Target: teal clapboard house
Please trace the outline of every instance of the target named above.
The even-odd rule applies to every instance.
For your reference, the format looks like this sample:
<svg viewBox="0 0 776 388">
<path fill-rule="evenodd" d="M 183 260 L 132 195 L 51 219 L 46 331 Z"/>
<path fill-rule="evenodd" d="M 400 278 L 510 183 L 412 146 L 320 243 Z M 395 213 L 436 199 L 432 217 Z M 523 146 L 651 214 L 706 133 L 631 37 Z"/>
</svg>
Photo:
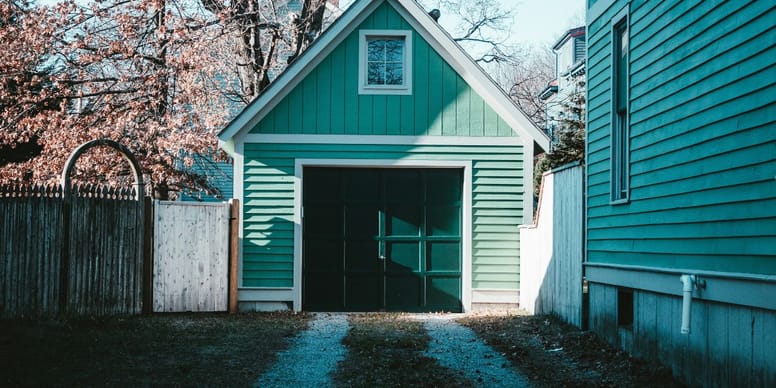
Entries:
<svg viewBox="0 0 776 388">
<path fill-rule="evenodd" d="M 589 327 L 635 355 L 659 360 L 672 367 L 674 374 L 695 386 L 776 386 L 776 4 L 772 1 L 665 1 L 587 0 L 588 62 L 586 277 L 589 284 Z"/>
<path fill-rule="evenodd" d="M 222 131 L 219 138 L 234 158 L 234 196 L 242 200 L 239 302 L 242 310 L 290 308 L 314 311 L 467 311 L 480 304 L 513 304 L 518 302 L 520 260 L 518 226 L 533 217 L 532 176 L 534 154 L 550 143 L 501 90 L 414 0 L 360 0 L 350 7 L 313 45 Z"/>
</svg>

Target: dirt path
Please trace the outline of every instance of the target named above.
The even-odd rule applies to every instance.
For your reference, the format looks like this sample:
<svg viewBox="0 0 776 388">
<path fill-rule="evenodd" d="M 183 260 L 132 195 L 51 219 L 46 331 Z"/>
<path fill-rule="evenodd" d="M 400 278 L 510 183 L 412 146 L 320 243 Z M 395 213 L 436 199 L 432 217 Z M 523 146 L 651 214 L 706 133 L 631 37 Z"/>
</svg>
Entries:
<svg viewBox="0 0 776 388">
<path fill-rule="evenodd" d="M 346 350 L 341 341 L 348 332 L 349 325 L 346 316 L 342 314 L 332 314 L 318 313 L 311 322 L 308 330 L 302 332 L 293 339 L 290 347 L 279 354 L 274 366 L 268 372 L 261 376 L 255 386 L 260 387 L 328 387 L 332 386 L 330 375 L 337 365 L 345 356 Z"/>
</svg>

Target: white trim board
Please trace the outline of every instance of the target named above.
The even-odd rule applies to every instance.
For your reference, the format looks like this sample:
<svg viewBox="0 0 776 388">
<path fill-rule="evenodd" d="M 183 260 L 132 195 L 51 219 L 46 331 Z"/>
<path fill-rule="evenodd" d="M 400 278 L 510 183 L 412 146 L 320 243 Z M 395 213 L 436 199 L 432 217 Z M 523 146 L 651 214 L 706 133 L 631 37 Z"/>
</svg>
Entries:
<svg viewBox="0 0 776 388">
<path fill-rule="evenodd" d="M 499 304 L 519 304 L 519 290 L 501 289 L 472 289 L 472 303 Z"/>
<path fill-rule="evenodd" d="M 284 302 L 293 301 L 293 288 L 238 288 L 238 302 Z"/>
<path fill-rule="evenodd" d="M 585 277 L 590 282 L 630 288 L 677 296 L 682 296 L 682 284 L 679 279 L 682 274 L 693 274 L 698 279 L 705 281 L 706 289 L 695 289 L 692 297 L 702 300 L 733 304 L 767 309 L 776 310 L 776 280 L 776 275 L 763 275 L 731 273 L 685 269 L 660 268 L 594 263 L 585 263 Z"/>
<path fill-rule="evenodd" d="M 243 142 L 252 143 L 285 144 L 359 144 L 380 145 L 460 145 L 483 146 L 493 146 L 504 145 L 508 146 L 525 145 L 524 139 L 517 137 L 472 137 L 450 136 L 393 136 L 371 135 L 306 135 L 268 134 L 246 134 Z M 532 142 L 526 142 L 532 146 Z"/>
<path fill-rule="evenodd" d="M 352 6 L 292 64 L 258 97 L 245 108 L 218 136 L 222 142 L 249 131 L 285 97 L 295 87 L 363 21 L 381 4 L 387 1 L 443 58 L 512 128 L 521 137 L 534 140 L 543 150 L 549 150 L 549 139 L 539 128 L 535 126 L 495 82 L 414 0 L 366 0 L 357 2 Z"/>
<path fill-rule="evenodd" d="M 295 168 L 294 191 L 294 286 L 293 291 L 294 311 L 300 311 L 303 307 L 301 303 L 302 295 L 302 243 L 303 239 L 302 230 L 302 195 L 303 173 L 304 167 L 342 167 L 395 168 L 463 168 L 463 173 L 462 246 L 462 303 L 464 312 L 471 311 L 472 295 L 472 240 L 473 236 L 472 191 L 473 182 L 471 161 L 403 160 L 346 159 L 296 159 Z"/>
</svg>

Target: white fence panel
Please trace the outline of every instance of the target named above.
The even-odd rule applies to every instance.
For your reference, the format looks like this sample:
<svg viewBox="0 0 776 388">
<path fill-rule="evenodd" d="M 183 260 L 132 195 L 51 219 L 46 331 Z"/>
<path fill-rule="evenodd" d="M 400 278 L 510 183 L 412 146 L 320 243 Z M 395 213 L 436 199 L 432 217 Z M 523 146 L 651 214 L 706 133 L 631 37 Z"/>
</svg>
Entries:
<svg viewBox="0 0 776 388">
<path fill-rule="evenodd" d="M 583 303 L 582 287 L 583 241 L 584 237 L 583 220 L 584 205 L 583 186 L 583 167 L 577 164 L 557 169 L 543 176 L 538 214 L 534 225 L 521 227 L 520 234 L 521 267 L 520 278 L 520 306 L 531 313 L 542 314 L 555 314 L 568 323 L 581 327 Z"/>
<path fill-rule="evenodd" d="M 154 225 L 153 312 L 220 311 L 227 311 L 228 287 L 229 217 L 229 203 L 201 203 L 156 201 L 154 208 Z"/>
</svg>

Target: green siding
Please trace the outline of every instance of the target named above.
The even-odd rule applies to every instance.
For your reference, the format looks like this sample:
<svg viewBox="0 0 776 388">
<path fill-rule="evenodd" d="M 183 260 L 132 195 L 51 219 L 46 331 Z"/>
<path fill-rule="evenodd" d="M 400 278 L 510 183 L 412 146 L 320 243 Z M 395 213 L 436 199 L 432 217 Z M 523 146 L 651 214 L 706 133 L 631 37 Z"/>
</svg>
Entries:
<svg viewBox="0 0 776 388">
<path fill-rule="evenodd" d="M 355 30 L 270 112 L 269 112 L 250 133 L 338 134 L 383 135 L 516 136 L 512 130 L 493 110 L 442 58 L 418 33 L 413 31 L 413 91 L 412 95 L 358 95 L 358 31 L 362 29 L 390 29 L 413 30 L 408 23 L 388 3 L 384 3 Z"/>
<path fill-rule="evenodd" d="M 472 221 L 472 248 L 473 288 L 519 289 L 519 235 L 516 228 L 522 223 L 523 197 L 523 146 L 437 146 L 369 145 L 283 144 L 246 144 L 244 164 L 244 220 L 243 287 L 291 287 L 293 282 L 293 199 L 295 159 L 343 159 L 440 160 L 471 161 L 473 166 Z"/>
<path fill-rule="evenodd" d="M 630 1 L 630 185 L 630 203 L 622 205 L 610 205 L 610 124 L 611 18 L 625 6 L 626 1 L 618 1 L 588 26 L 588 140 L 587 167 L 588 260 L 593 262 L 776 275 L 776 117 L 776 5 L 772 2 L 658 2 Z"/>
</svg>

